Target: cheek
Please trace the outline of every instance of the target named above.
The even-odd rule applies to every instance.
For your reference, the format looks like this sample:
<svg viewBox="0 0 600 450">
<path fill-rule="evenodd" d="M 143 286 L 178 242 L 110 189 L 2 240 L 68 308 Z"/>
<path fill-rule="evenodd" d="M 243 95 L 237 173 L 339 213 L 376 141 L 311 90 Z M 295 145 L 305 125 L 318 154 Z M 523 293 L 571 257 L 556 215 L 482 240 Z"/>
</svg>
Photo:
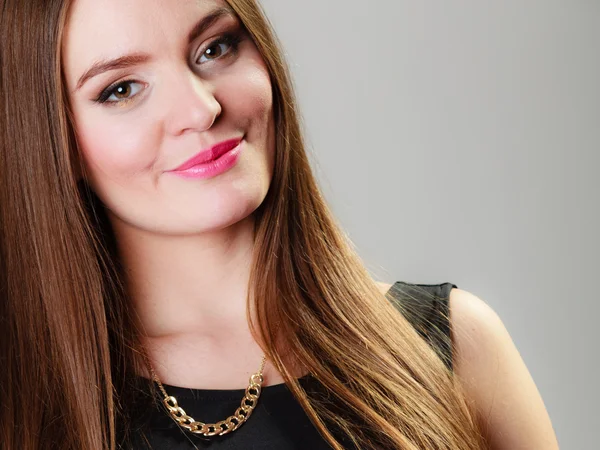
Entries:
<svg viewBox="0 0 600 450">
<path fill-rule="evenodd" d="M 272 113 L 272 89 L 267 69 L 261 64 L 254 62 L 231 74 L 218 90 L 221 95 L 216 99 L 223 105 L 223 109 L 236 118 L 236 121 L 243 121 L 241 125 L 246 125 L 249 133 L 255 134 L 265 130 L 265 123 L 270 117 Z"/>
<path fill-rule="evenodd" d="M 118 116 L 110 117 L 95 117 L 95 114 L 89 114 L 76 125 L 78 140 L 85 166 L 89 174 L 95 182 L 101 184 L 107 179 L 131 179 L 131 175 L 147 170 L 153 165 L 156 153 L 152 149 L 157 147 L 156 127 L 144 126 L 145 121 L 141 117 L 133 127 L 130 120 L 121 120 Z"/>
</svg>

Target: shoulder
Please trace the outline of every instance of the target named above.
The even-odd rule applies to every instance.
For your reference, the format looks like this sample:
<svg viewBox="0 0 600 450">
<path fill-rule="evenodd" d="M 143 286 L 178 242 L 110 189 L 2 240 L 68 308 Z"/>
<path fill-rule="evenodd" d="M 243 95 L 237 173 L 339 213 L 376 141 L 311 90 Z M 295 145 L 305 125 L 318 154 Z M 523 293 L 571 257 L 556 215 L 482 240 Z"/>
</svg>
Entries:
<svg viewBox="0 0 600 450">
<path fill-rule="evenodd" d="M 382 282 L 376 282 L 376 284 L 382 294 L 386 294 L 390 289 L 392 286 L 392 284 L 390 284 Z"/>
<path fill-rule="evenodd" d="M 559 449 L 544 403 L 529 372 L 512 339 L 498 314 L 486 303 L 475 295 L 462 289 L 453 288 L 449 296 L 449 305 L 454 357 L 454 373 L 464 387 L 467 399 L 474 407 L 485 430 L 493 450 L 514 449 Z"/>
</svg>

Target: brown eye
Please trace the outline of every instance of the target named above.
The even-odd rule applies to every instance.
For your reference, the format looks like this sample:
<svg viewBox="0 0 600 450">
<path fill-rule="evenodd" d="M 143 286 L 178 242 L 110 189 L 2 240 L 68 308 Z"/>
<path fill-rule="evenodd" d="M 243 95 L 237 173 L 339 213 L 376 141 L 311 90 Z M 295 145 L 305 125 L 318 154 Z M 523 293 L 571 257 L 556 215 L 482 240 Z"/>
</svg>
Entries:
<svg viewBox="0 0 600 450">
<path fill-rule="evenodd" d="M 240 35 L 235 34 L 226 34 L 211 43 L 197 60 L 196 63 L 201 64 L 214 61 L 226 56 L 232 53 L 236 53 L 239 44 L 242 38 Z"/>
<path fill-rule="evenodd" d="M 198 60 L 198 63 L 202 64 L 208 62 L 218 59 L 229 51 L 228 46 L 229 44 L 226 42 L 217 41 L 207 48 Z"/>
<path fill-rule="evenodd" d="M 123 84 L 115 88 L 113 94 L 114 94 L 116 98 L 121 99 L 128 98 L 131 93 L 131 85 L 129 84 Z"/>
<path fill-rule="evenodd" d="M 217 44 L 219 45 L 214 45 L 208 48 L 204 53 L 205 56 L 209 59 L 215 59 L 219 57 L 223 54 L 223 51 L 221 47 L 222 44 Z"/>
<path fill-rule="evenodd" d="M 125 102 L 136 96 L 143 88 L 142 84 L 133 80 L 126 80 L 113 85 L 104 90 L 96 100 L 99 103 L 108 103 L 115 104 Z"/>
</svg>

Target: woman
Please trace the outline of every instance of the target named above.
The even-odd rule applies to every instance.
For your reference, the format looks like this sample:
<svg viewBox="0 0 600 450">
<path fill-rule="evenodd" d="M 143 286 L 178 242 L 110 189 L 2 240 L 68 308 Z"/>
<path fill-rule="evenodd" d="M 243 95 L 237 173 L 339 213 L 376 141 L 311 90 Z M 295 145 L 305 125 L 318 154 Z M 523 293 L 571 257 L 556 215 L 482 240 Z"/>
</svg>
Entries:
<svg viewBox="0 0 600 450">
<path fill-rule="evenodd" d="M 307 162 L 289 75 L 272 32 L 255 0 L 27 0 L 2 0 L 0 66 L 3 114 L 0 128 L 2 309 L 0 441 L 3 449 L 236 448 L 557 449 L 543 401 L 500 320 L 484 302 L 448 283 L 437 286 L 374 283 L 338 227 L 320 195 Z"/>
</svg>

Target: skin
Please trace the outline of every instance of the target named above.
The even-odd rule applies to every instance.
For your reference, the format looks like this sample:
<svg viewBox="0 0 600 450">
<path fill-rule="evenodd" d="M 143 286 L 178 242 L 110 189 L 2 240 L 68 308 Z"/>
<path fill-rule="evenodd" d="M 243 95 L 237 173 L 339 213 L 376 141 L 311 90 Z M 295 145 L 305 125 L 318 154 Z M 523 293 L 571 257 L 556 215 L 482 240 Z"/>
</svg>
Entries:
<svg viewBox="0 0 600 450">
<path fill-rule="evenodd" d="M 221 389 L 244 389 L 249 375 L 258 370 L 263 350 L 250 334 L 246 318 L 246 297 L 253 239 L 253 213 L 265 198 L 272 175 L 275 148 L 271 88 L 268 72 L 258 51 L 248 36 L 241 40 L 237 51 L 223 43 L 211 47 L 219 56 L 211 60 L 204 51 L 225 32 L 240 30 L 235 19 L 224 17 L 191 42 L 186 41 L 189 32 L 199 20 L 226 3 L 213 0 L 76 0 L 70 11 L 63 43 L 63 67 L 86 179 L 106 206 L 116 233 L 136 309 L 147 336 L 144 342 L 158 375 L 165 383 L 194 388 Z M 467 291 L 452 289 L 450 303 L 456 375 L 464 384 L 468 401 L 473 403 L 494 450 L 557 449 L 556 439 L 545 406 L 528 371 L 501 320 L 487 304 Z M 244 136 L 246 147 L 237 165 L 227 172 L 211 179 L 181 179 L 166 173 L 201 150 L 225 139 Z M 133 53 L 147 53 L 148 59 L 126 68 L 104 72 L 78 86 L 79 79 L 96 61 Z M 135 81 L 109 97 L 115 104 L 101 104 L 94 101 L 107 86 L 127 80 Z M 283 382 L 279 374 L 267 363 L 264 373 L 266 386 Z M 382 293 L 391 285 L 378 282 Z"/>
<path fill-rule="evenodd" d="M 226 2 L 209 0 L 76 0 L 70 11 L 63 40 L 63 68 L 87 181 L 106 206 L 117 237 L 135 307 L 147 336 L 144 342 L 159 376 L 166 383 L 190 387 L 239 388 L 258 370 L 264 352 L 251 336 L 246 317 L 246 300 L 253 239 L 253 213 L 264 200 L 272 177 L 275 144 L 271 85 L 268 71 L 255 45 L 243 31 L 236 17 L 223 17 L 189 44 L 188 34 L 198 21 Z M 184 179 L 165 172 L 178 166 L 201 150 L 224 140 L 243 136 L 245 147 L 237 164 L 231 170 L 210 179 Z M 132 66 L 99 74 L 78 87 L 78 80 L 96 61 L 145 52 L 147 59 Z M 95 102 L 106 86 L 132 79 L 109 97 L 113 104 Z M 225 43 L 212 43 L 228 31 L 243 37 L 237 49 Z M 282 381 L 267 362 L 265 369 L 265 386 Z"/>
<path fill-rule="evenodd" d="M 503 322 L 494 310 L 482 300 L 470 292 L 455 288 L 451 291 L 449 299 L 450 319 L 453 335 L 453 344 L 455 355 L 455 373 L 465 388 L 467 398 L 475 407 L 481 422 L 485 424 L 485 431 L 491 450 L 558 450 L 558 443 L 547 410 L 531 375 Z"/>
<path fill-rule="evenodd" d="M 478 421 L 484 424 L 484 431 L 490 450 L 558 450 L 558 442 L 542 398 L 530 373 L 503 322 L 496 312 L 480 298 L 465 290 L 452 288 L 449 298 L 450 324 L 452 332 L 453 362 L 454 373 L 464 388 L 467 401 L 474 406 Z M 390 284 L 379 283 L 381 290 L 386 291 L 390 288 Z"/>
</svg>

